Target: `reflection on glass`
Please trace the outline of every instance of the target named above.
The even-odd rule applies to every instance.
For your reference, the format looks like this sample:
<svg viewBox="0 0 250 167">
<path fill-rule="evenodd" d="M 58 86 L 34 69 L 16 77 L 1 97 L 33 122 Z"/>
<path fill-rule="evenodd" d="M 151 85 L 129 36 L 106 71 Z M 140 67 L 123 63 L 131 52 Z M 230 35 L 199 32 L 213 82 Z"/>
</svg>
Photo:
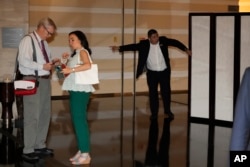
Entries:
<svg viewBox="0 0 250 167">
<path fill-rule="evenodd" d="M 13 140 L 11 140 L 11 138 L 7 135 L 2 135 L 2 136 L 0 140 L 1 141 L 0 144 L 0 164 L 13 164 L 15 161 L 15 144 Z M 5 132 L 7 134 L 12 134 L 13 132 L 13 128 L 11 127 L 2 126 L 1 129 L 1 131 Z"/>
<path fill-rule="evenodd" d="M 35 163 L 27 162 L 25 161 L 21 162 L 21 166 L 24 167 L 45 167 L 45 160 L 43 159 L 39 159 L 39 161 Z"/>
<path fill-rule="evenodd" d="M 157 147 L 158 139 L 159 128 L 157 119 L 151 119 L 150 128 L 149 127 L 148 145 L 146 153 L 145 162 L 145 166 L 148 167 L 146 166 L 168 167 L 169 165 L 169 156 L 170 136 L 170 123 L 172 120 L 173 119 L 165 118 L 164 121 L 162 135 L 159 143 L 159 147 Z M 157 148 L 159 148 L 158 150 L 157 152 Z"/>
</svg>

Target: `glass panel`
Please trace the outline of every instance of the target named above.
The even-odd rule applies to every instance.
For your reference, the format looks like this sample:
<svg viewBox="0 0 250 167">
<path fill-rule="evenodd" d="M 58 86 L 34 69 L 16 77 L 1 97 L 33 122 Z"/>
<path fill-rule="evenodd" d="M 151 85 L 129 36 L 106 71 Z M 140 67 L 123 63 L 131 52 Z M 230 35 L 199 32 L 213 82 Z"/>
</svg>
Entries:
<svg viewBox="0 0 250 167">
<path fill-rule="evenodd" d="M 240 47 L 241 51 L 241 80 L 247 66 L 248 68 L 250 65 L 250 55 L 249 57 L 250 49 L 249 45 L 250 43 L 250 34 L 249 30 L 250 24 L 250 16 L 241 16 L 241 49 Z"/>
<path fill-rule="evenodd" d="M 208 138 L 208 126 L 199 124 L 191 123 L 190 126 L 190 137 L 189 142 L 190 146 L 189 155 L 190 167 L 197 167 L 206 166 L 207 162 L 207 158 Z"/>
<path fill-rule="evenodd" d="M 193 16 L 191 25 L 192 24 L 191 28 L 192 30 L 191 34 L 192 42 L 192 62 L 191 69 L 192 67 L 191 82 L 191 116 L 193 117 L 208 118 L 209 100 L 208 102 L 209 96 L 209 64 L 210 36 L 210 16 Z"/>
<path fill-rule="evenodd" d="M 216 88 L 215 115 L 216 119 L 230 121 L 232 121 L 233 111 L 233 97 L 234 65 L 234 16 L 217 16 L 216 19 Z"/>
</svg>

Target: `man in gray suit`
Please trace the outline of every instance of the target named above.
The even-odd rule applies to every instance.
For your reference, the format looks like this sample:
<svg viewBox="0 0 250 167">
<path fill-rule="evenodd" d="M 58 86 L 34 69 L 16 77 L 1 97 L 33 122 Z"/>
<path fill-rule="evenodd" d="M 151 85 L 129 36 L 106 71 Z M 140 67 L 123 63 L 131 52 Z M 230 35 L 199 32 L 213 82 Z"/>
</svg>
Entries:
<svg viewBox="0 0 250 167">
<path fill-rule="evenodd" d="M 56 30 L 56 26 L 53 20 L 49 18 L 42 18 L 37 25 L 37 29 L 26 36 L 20 41 L 18 54 L 19 70 L 22 75 L 23 75 L 23 79 L 29 80 L 36 79 L 36 73 L 39 83 L 36 94 L 27 96 L 23 96 L 24 118 L 24 145 L 22 158 L 27 161 L 31 161 L 34 162 L 38 161 L 40 156 L 49 155 L 53 155 L 53 150 L 46 147 L 46 140 L 48 132 L 49 124 L 50 124 L 51 106 L 50 96 L 51 92 L 50 77 L 50 72 L 52 68 L 54 63 L 60 59 L 52 59 L 48 45 L 45 39 L 52 37 Z M 36 53 L 36 61 L 33 60 L 33 53 Z M 32 45 L 32 40 L 34 44 L 34 51 Z"/>
</svg>

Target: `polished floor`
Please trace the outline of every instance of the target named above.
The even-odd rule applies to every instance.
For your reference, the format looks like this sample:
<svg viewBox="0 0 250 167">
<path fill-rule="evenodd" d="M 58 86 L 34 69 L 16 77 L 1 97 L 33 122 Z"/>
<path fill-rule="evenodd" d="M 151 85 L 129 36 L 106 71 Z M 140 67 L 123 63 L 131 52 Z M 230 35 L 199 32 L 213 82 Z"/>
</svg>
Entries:
<svg viewBox="0 0 250 167">
<path fill-rule="evenodd" d="M 160 103 L 161 108 L 159 112 L 158 121 L 150 121 L 149 117 L 150 115 L 148 100 L 147 96 L 143 95 L 136 96 L 135 103 L 133 96 L 124 96 L 122 99 L 120 96 L 104 97 L 95 97 L 91 99 L 88 113 L 89 125 L 91 136 L 91 154 L 92 160 L 90 165 L 84 166 L 99 167 L 140 167 L 153 166 L 158 167 L 157 163 L 164 167 L 223 167 L 227 166 L 228 159 L 228 150 L 231 128 L 221 127 L 215 127 L 214 140 L 214 146 L 209 145 L 209 129 L 206 124 L 188 123 L 188 104 L 187 106 L 188 97 L 186 93 L 178 93 L 172 95 L 172 101 L 171 105 L 172 111 L 175 115 L 175 120 L 169 120 L 163 116 L 162 104 Z M 21 139 L 21 129 L 1 129 L 0 137 L 0 167 L 63 167 L 72 166 L 68 159 L 77 151 L 76 142 L 69 112 L 68 103 L 68 99 L 61 99 L 59 100 L 52 100 L 52 118 L 47 143 L 48 147 L 54 149 L 54 156 L 41 159 L 38 163 L 34 164 L 23 161 L 20 157 L 21 150 L 19 142 Z M 208 166 L 210 160 L 214 161 L 211 166 Z M 209 150 L 213 146 L 213 154 Z M 7 135 L 7 131 L 13 135 Z"/>
</svg>

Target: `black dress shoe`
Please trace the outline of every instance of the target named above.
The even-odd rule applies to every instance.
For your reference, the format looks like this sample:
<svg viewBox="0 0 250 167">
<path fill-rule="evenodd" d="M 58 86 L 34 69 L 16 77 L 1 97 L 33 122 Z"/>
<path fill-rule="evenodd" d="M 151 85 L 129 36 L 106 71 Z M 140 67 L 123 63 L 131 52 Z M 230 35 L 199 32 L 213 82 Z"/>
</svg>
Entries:
<svg viewBox="0 0 250 167">
<path fill-rule="evenodd" d="M 168 118 L 172 120 L 174 119 L 174 114 L 171 112 L 164 114 L 168 116 L 166 117 L 165 115 L 165 118 Z"/>
<path fill-rule="evenodd" d="M 53 149 L 45 148 L 41 148 L 43 149 L 35 149 L 35 154 L 36 154 L 40 156 L 53 156 L 54 152 Z"/>
<path fill-rule="evenodd" d="M 31 163 L 35 163 L 39 161 L 39 158 L 36 153 L 33 152 L 33 153 L 22 154 L 22 156 L 23 160 Z"/>
</svg>

